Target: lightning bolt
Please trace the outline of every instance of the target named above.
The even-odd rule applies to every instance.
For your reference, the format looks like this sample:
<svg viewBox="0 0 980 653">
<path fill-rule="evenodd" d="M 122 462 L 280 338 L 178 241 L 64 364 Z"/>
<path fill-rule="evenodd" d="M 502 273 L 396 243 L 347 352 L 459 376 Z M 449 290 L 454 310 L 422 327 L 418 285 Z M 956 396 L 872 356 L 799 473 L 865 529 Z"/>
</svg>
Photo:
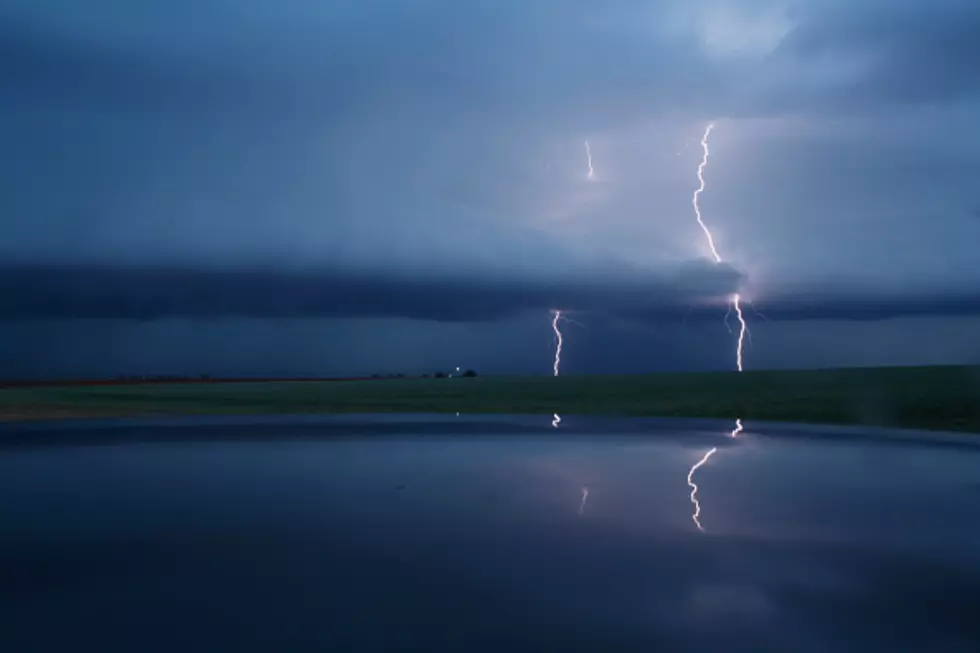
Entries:
<svg viewBox="0 0 980 653">
<path fill-rule="evenodd" d="M 705 235 L 711 252 L 716 262 L 721 263 L 722 259 L 718 252 L 711 232 L 703 220 L 699 204 L 699 197 L 705 191 L 706 185 L 704 177 L 704 171 L 708 163 L 710 153 L 709 151 L 708 140 L 715 125 L 714 123 L 709 123 L 700 142 L 702 147 L 703 153 L 701 161 L 697 169 L 697 175 L 699 182 L 699 187 L 693 192 L 692 203 L 697 221 Z"/>
<path fill-rule="evenodd" d="M 705 531 L 700 522 L 699 518 L 701 510 L 699 502 L 697 498 L 698 486 L 694 483 L 693 478 L 696 471 L 707 462 L 710 458 L 717 451 L 716 447 L 709 450 L 690 470 L 687 477 L 687 484 L 691 489 L 690 498 L 691 502 L 694 506 L 694 511 L 692 515 L 692 519 L 700 532 Z"/>
<path fill-rule="evenodd" d="M 740 304 L 741 299 L 739 294 L 737 293 L 732 296 L 732 306 L 734 307 L 738 321 L 740 326 L 736 350 L 736 356 L 737 368 L 739 372 L 743 372 L 743 350 L 745 337 L 748 332 L 747 324 L 743 315 Z"/>
<path fill-rule="evenodd" d="M 587 139 L 584 143 L 586 152 L 588 167 L 588 172 L 587 177 L 590 181 L 594 179 L 595 171 L 594 171 L 592 154 L 590 144 Z"/>
<path fill-rule="evenodd" d="M 563 342 L 563 337 L 558 325 L 561 318 L 561 311 L 556 309 L 553 313 L 553 319 L 552 326 L 556 339 L 557 344 L 553 366 L 553 376 L 559 376 L 560 360 Z"/>
<path fill-rule="evenodd" d="M 692 204 L 698 224 L 705 235 L 710 251 L 716 263 L 721 264 L 723 260 L 718 251 L 711 231 L 703 219 L 699 203 L 700 195 L 705 191 L 706 187 L 704 172 L 708 164 L 710 154 L 709 145 L 709 137 L 714 128 L 715 123 L 709 123 L 700 141 L 703 153 L 701 161 L 697 169 L 697 175 L 699 182 L 699 186 L 694 192 L 692 198 Z M 726 324 L 732 308 L 735 312 L 739 323 L 739 332 L 736 350 L 736 362 L 738 371 L 743 372 L 743 352 L 744 342 L 748 329 L 741 308 L 741 297 L 739 293 L 734 293 L 730 299 L 729 312 L 726 316 Z"/>
<path fill-rule="evenodd" d="M 559 374 L 563 337 L 559 325 L 562 314 L 560 310 L 555 310 L 553 314 L 552 328 L 556 338 L 556 348 L 553 366 L 553 376 L 558 378 Z M 553 428 L 558 428 L 561 421 L 560 416 L 554 412 L 552 424 Z"/>
<path fill-rule="evenodd" d="M 586 487 L 582 487 L 582 495 L 579 510 L 579 515 L 583 514 L 589 494 L 589 489 Z"/>
</svg>

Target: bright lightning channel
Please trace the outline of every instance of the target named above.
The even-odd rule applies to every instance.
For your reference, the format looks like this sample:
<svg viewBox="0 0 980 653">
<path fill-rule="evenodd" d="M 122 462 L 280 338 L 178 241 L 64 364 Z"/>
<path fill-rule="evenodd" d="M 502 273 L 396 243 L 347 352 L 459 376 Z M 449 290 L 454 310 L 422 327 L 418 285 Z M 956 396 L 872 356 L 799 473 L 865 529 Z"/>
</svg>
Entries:
<svg viewBox="0 0 980 653">
<path fill-rule="evenodd" d="M 553 320 L 552 325 L 553 331 L 556 337 L 556 348 L 553 366 L 553 376 L 559 376 L 560 360 L 563 342 L 563 337 L 558 325 L 562 315 L 561 310 L 555 310 L 553 313 Z"/>
<path fill-rule="evenodd" d="M 595 175 L 595 171 L 594 171 L 592 154 L 590 144 L 587 139 L 584 143 L 586 152 L 588 167 L 588 172 L 587 177 L 589 180 L 593 180 Z"/>
<path fill-rule="evenodd" d="M 692 203 L 697 221 L 706 238 L 711 253 L 716 263 L 722 263 L 723 260 L 718 251 L 711 231 L 703 219 L 699 203 L 699 198 L 706 188 L 704 173 L 708 163 L 710 153 L 708 144 L 710 135 L 714 128 L 715 123 L 709 123 L 700 141 L 703 151 L 703 155 L 697 170 L 697 175 L 699 182 L 699 187 L 693 192 Z M 736 350 L 736 358 L 737 368 L 739 372 L 743 371 L 743 352 L 744 342 L 747 331 L 747 325 L 741 309 L 741 298 L 739 292 L 731 296 L 729 311 L 734 308 L 740 327 Z"/>
<path fill-rule="evenodd" d="M 737 293 L 733 295 L 732 302 L 740 326 L 736 350 L 736 356 L 737 368 L 739 372 L 743 372 L 743 350 L 745 337 L 748 332 L 747 325 L 742 312 L 740 304 L 741 296 Z"/>
<path fill-rule="evenodd" d="M 589 488 L 583 486 L 582 491 L 582 495 L 579 510 L 579 515 L 584 514 L 584 510 L 586 505 L 589 494 Z"/>
<path fill-rule="evenodd" d="M 722 259 L 718 252 L 712 235 L 709 229 L 703 220 L 699 204 L 699 198 L 706 188 L 706 183 L 703 175 L 708 162 L 710 152 L 709 151 L 708 140 L 714 127 L 714 123 L 709 123 L 700 142 L 702 147 L 703 153 L 702 159 L 697 169 L 697 175 L 699 182 L 699 186 L 694 192 L 692 199 L 692 203 L 698 223 L 705 235 L 711 252 L 716 262 L 721 263 Z"/>
</svg>

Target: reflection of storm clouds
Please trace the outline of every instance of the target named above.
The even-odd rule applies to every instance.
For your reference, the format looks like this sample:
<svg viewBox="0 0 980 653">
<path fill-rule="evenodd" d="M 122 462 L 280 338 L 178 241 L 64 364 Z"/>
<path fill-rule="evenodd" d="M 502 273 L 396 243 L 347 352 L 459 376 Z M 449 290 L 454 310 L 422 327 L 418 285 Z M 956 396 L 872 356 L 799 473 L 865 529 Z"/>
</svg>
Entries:
<svg viewBox="0 0 980 653">
<path fill-rule="evenodd" d="M 847 643 L 877 644 L 891 650 L 907 650 L 908 640 L 964 646 L 980 634 L 963 607 L 970 605 L 969 593 L 980 588 L 980 575 L 953 565 L 861 546 L 817 544 L 805 541 L 773 541 L 763 537 L 733 538 L 722 536 L 699 540 L 617 529 L 613 522 L 601 521 L 607 528 L 556 532 L 537 554 L 554 562 L 550 573 L 539 569 L 532 578 L 522 577 L 529 604 L 549 605 L 563 613 L 571 613 L 591 632 L 614 632 L 618 641 L 634 641 L 672 651 L 729 650 L 862 651 L 868 648 L 848 648 Z M 558 595 L 539 584 L 553 572 L 563 591 Z M 560 580 L 556 577 L 571 568 L 591 571 Z M 854 616 L 861 615 L 862 635 L 854 634 Z M 581 598 L 602 596 L 600 603 Z"/>
<path fill-rule="evenodd" d="M 690 625 L 702 625 L 706 622 L 713 623 L 726 619 L 731 620 L 757 622 L 772 620 L 777 616 L 777 607 L 759 588 L 749 585 L 702 584 L 691 587 L 682 600 L 681 619 L 686 618 Z"/>
<path fill-rule="evenodd" d="M 656 538 L 624 538 L 609 546 L 594 545 L 592 565 L 601 565 L 604 574 L 613 575 L 618 594 L 613 594 L 602 580 L 586 579 L 579 590 L 590 595 L 601 592 L 607 599 L 593 607 L 594 623 L 645 634 L 667 650 L 749 650 L 862 651 L 862 647 L 848 648 L 843 642 L 855 643 L 854 618 L 860 614 L 862 633 L 857 639 L 897 650 L 909 650 L 908 636 L 918 641 L 964 646 L 980 635 L 980 631 L 967 615 L 968 593 L 980 587 L 980 574 L 948 564 L 849 545 L 823 545 L 802 541 L 775 542 L 764 538 L 714 538 L 697 543 L 686 539 L 673 541 Z M 950 585 L 949 595 L 942 590 L 947 581 Z"/>
<path fill-rule="evenodd" d="M 123 426 L 44 424 L 2 428 L 5 448 L 0 458 L 0 496 L 13 497 L 15 510 L 44 515 L 44 520 L 17 520 L 17 537 L 0 542 L 0 554 L 10 570 L 0 597 L 31 591 L 31 601 L 10 601 L 10 622 L 3 632 L 31 643 L 16 650 L 65 650 L 35 641 L 85 629 L 95 613 L 153 621 L 194 595 L 221 617 L 217 627 L 204 628 L 208 651 L 228 648 L 227 637 L 241 637 L 248 651 L 260 636 L 281 644 L 285 619 L 302 638 L 345 638 L 316 648 L 323 650 L 446 650 L 449 637 L 477 651 L 524 650 L 530 637 L 555 650 L 616 651 L 788 651 L 803 653 L 911 650 L 974 651 L 980 634 L 974 607 L 980 591 L 980 533 L 974 520 L 948 518 L 977 513 L 980 448 L 964 438 L 940 447 L 918 441 L 862 440 L 856 431 L 835 439 L 833 429 L 748 435 L 737 444 L 714 429 L 650 428 L 644 419 L 630 435 L 617 435 L 618 420 L 577 420 L 558 435 L 536 418 L 345 417 L 246 421 L 188 431 L 173 422 Z M 712 537 L 693 532 L 682 471 L 716 440 L 717 456 L 730 455 L 712 474 Z M 244 619 L 237 586 L 228 578 L 243 578 L 251 591 Z M 108 436 L 123 446 L 78 446 Z M 153 631 L 151 644 L 164 651 L 160 640 L 171 633 Z M 873 463 L 873 476 L 849 473 Z M 72 629 L 43 628 L 55 618 Z M 113 629 L 106 637 L 127 637 L 126 629 Z M 130 446 L 138 439 L 167 446 Z M 146 650 L 147 646 L 118 646 L 112 650 Z M 49 539 L 62 531 L 79 537 Z M 382 621 L 392 628 L 363 628 Z M 587 496 L 586 518 L 577 514 Z M 812 529 L 800 537 L 799 523 Z"/>
</svg>

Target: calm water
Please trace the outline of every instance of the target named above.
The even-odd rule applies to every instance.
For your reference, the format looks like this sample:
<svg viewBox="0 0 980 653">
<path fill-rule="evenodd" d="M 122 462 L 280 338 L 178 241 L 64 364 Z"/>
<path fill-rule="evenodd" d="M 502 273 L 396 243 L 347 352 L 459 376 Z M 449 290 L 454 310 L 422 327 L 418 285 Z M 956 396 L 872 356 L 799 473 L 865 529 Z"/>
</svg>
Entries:
<svg viewBox="0 0 980 653">
<path fill-rule="evenodd" d="M 726 424 L 564 420 L 556 432 L 546 418 L 387 418 L 261 421 L 257 424 L 190 421 L 177 425 L 5 427 L 0 431 L 0 650 L 7 651 L 484 651 L 976 651 L 980 649 L 980 452 L 966 435 L 952 443 L 752 428 L 731 439 Z"/>
</svg>

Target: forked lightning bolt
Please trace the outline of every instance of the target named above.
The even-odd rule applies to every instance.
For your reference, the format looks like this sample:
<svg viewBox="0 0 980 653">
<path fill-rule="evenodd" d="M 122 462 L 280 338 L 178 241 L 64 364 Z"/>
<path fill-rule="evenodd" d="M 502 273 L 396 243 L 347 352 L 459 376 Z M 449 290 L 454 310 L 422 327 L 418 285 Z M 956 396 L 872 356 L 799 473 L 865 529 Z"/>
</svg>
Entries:
<svg viewBox="0 0 980 653">
<path fill-rule="evenodd" d="M 594 171 L 592 154 L 590 144 L 587 139 L 584 143 L 586 152 L 588 168 L 587 178 L 590 180 L 594 180 L 595 171 Z"/>
</svg>

